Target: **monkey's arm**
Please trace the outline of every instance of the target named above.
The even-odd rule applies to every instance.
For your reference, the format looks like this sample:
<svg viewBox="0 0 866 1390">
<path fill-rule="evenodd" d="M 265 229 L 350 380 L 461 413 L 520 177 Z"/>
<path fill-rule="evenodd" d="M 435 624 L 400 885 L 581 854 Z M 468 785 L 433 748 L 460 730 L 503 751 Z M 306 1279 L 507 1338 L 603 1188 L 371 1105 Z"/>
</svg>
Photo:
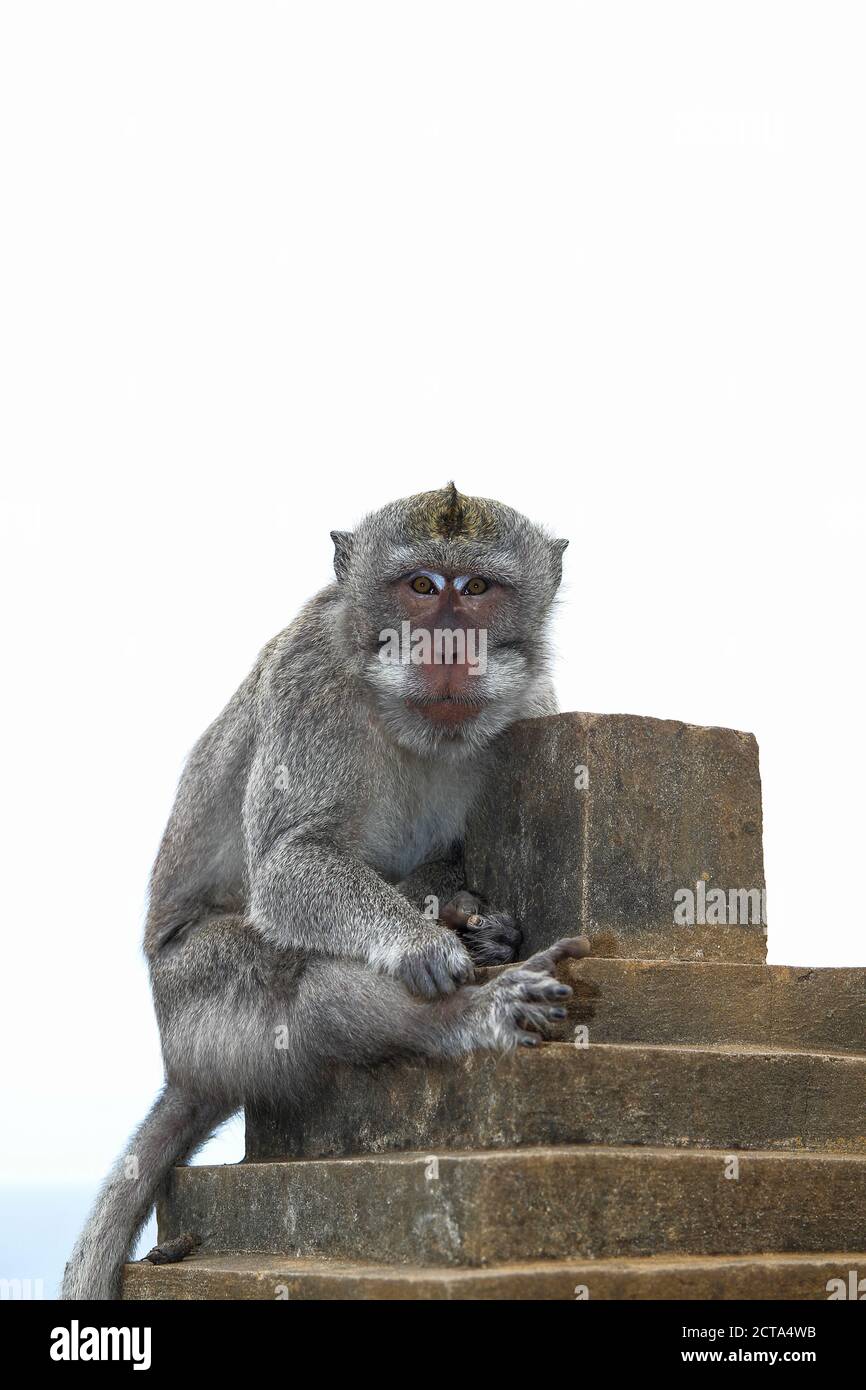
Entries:
<svg viewBox="0 0 866 1390">
<path fill-rule="evenodd" d="M 281 948 L 296 947 L 327 955 L 365 961 L 373 967 L 402 980 L 414 992 L 430 997 L 450 992 L 473 976 L 470 957 L 455 936 L 437 922 L 428 920 L 396 890 L 360 860 L 320 835 L 284 832 L 268 846 L 253 850 L 250 904 L 253 922 L 267 939 Z"/>
<path fill-rule="evenodd" d="M 341 743 L 333 732 L 346 730 L 345 697 L 323 691 L 318 701 L 294 704 L 288 717 L 289 700 L 273 698 L 265 690 L 260 704 L 257 750 L 251 766 L 244 803 L 244 817 L 251 912 L 254 925 L 273 944 L 282 949 L 294 947 L 331 956 L 360 960 L 405 982 L 413 991 L 429 996 L 446 993 L 472 977 L 472 962 L 466 950 L 446 927 L 426 916 L 362 860 L 353 840 L 359 777 L 367 770 L 349 739 Z"/>
</svg>

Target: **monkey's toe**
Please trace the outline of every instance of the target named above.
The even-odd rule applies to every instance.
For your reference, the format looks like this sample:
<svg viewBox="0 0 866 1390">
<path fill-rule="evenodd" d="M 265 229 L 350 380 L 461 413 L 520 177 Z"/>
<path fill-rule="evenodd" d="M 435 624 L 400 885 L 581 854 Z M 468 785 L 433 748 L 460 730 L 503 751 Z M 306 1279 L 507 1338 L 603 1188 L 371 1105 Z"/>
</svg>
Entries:
<svg viewBox="0 0 866 1390">
<path fill-rule="evenodd" d="M 506 1049 L 518 1046 L 537 1046 L 539 1041 L 549 1036 L 552 1026 L 567 1016 L 563 1003 L 572 993 L 571 987 L 557 980 L 551 972 L 554 963 L 552 950 L 541 954 L 514 969 L 507 971 L 483 988 L 490 1005 L 493 1046 Z M 537 967 L 542 955 L 548 959 L 547 969 Z"/>
<path fill-rule="evenodd" d="M 522 963 L 521 970 L 543 973 L 551 973 L 560 961 L 567 958 L 580 959 L 590 954 L 590 943 L 586 935 L 562 939 Z"/>
</svg>

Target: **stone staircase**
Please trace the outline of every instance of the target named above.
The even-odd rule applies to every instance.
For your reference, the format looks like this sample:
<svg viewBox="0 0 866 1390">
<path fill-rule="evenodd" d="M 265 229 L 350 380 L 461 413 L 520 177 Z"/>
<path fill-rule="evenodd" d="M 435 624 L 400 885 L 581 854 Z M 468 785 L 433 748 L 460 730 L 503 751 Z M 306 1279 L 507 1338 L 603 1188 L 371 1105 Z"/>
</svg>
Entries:
<svg viewBox="0 0 866 1390">
<path fill-rule="evenodd" d="M 562 1040 L 506 1057 L 479 1055 L 439 1066 L 403 1065 L 334 1078 L 342 1105 L 323 1108 L 301 1136 L 277 1113 L 248 1116 L 247 1160 L 238 1166 L 178 1168 L 160 1214 L 161 1238 L 186 1230 L 207 1231 L 205 1251 L 176 1266 L 130 1265 L 126 1298 L 574 1298 L 578 1288 L 593 1298 L 827 1298 L 827 1282 L 866 1269 L 866 1113 L 866 971 L 590 958 L 565 964 L 558 973 L 575 987 L 562 1037 L 586 1027 L 590 1046 Z"/>
<path fill-rule="evenodd" d="M 706 848 L 725 826 L 726 887 L 755 887 L 754 828 L 744 833 L 750 878 L 736 872 L 737 812 L 720 794 L 734 764 L 752 799 L 744 814 L 761 829 L 756 750 L 743 763 L 746 735 L 660 724 L 660 747 L 687 748 L 688 779 L 703 802 L 676 815 L 662 758 L 635 792 L 614 759 L 623 808 L 616 824 L 605 809 L 606 834 L 619 848 L 620 901 L 607 892 L 611 915 L 580 918 L 601 954 L 563 963 L 558 974 L 574 987 L 567 1018 L 551 1043 L 508 1056 L 478 1055 L 444 1065 L 404 1064 L 340 1073 L 302 1134 L 279 1111 L 247 1114 L 247 1158 L 238 1166 L 177 1168 L 159 1212 L 161 1240 L 189 1230 L 205 1235 L 201 1250 L 179 1265 L 128 1265 L 124 1297 L 135 1299 L 567 1299 L 768 1298 L 819 1299 L 866 1276 L 866 969 L 796 969 L 751 962 L 760 951 L 753 923 L 738 945 L 736 924 L 726 924 L 723 959 L 705 959 L 712 928 L 675 932 L 661 920 L 657 901 L 685 872 L 671 862 L 671 842 L 692 878 L 710 869 Z M 532 759 L 519 741 L 503 777 L 522 777 L 531 807 L 533 779 L 551 772 L 538 750 L 555 744 L 556 763 L 569 736 L 582 737 L 590 716 L 562 716 L 524 726 Z M 552 878 L 560 898 L 583 890 L 565 882 L 560 806 L 556 853 L 538 809 L 518 826 L 521 873 Z M 586 803 L 578 803 L 579 833 L 588 844 L 605 840 Z M 666 944 L 673 959 L 628 958 L 629 941 L 642 949 Z M 653 839 L 653 802 L 664 804 L 663 824 Z M 640 854 L 654 862 L 650 894 Z M 490 897 L 511 885 L 485 879 Z M 513 872 L 513 861 L 503 853 L 501 875 Z M 702 733 L 710 754 L 699 769 Z M 574 857 L 586 874 L 587 854 Z"/>
</svg>

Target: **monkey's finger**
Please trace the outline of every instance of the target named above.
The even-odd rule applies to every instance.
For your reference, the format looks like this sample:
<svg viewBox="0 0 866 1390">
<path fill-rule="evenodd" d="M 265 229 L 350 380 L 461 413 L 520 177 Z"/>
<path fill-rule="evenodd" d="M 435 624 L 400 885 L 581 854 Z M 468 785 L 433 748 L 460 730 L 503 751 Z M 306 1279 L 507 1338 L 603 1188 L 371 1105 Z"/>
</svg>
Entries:
<svg viewBox="0 0 866 1390">
<path fill-rule="evenodd" d="M 577 937 L 562 939 L 544 951 L 533 956 L 523 964 L 522 968 L 528 971 L 550 973 L 558 962 L 566 958 L 580 959 L 590 954 L 590 944 L 586 935 Z"/>
<path fill-rule="evenodd" d="M 440 911 L 440 919 L 452 928 L 456 928 L 464 926 L 470 917 L 479 912 L 480 903 L 477 897 L 467 891 L 461 891 L 452 898 Z"/>
<path fill-rule="evenodd" d="M 406 962 L 400 973 L 400 978 L 405 987 L 414 995 L 429 999 L 435 998 L 438 992 L 436 984 L 424 962 L 420 961 Z"/>
<path fill-rule="evenodd" d="M 460 962 L 455 970 L 452 970 L 452 978 L 460 985 L 471 983 L 475 980 L 474 964 L 470 956 L 464 961 Z"/>
<path fill-rule="evenodd" d="M 429 985 L 426 997 L 435 998 L 453 993 L 457 987 L 455 982 L 447 971 L 442 967 L 436 964 L 426 964 L 425 969 L 425 978 Z"/>
<path fill-rule="evenodd" d="M 462 982 L 465 972 L 464 968 L 451 966 L 445 960 L 441 960 L 434 957 L 424 962 L 424 970 L 426 979 L 429 983 L 429 992 L 427 997 L 434 998 L 449 995 L 455 992 Z"/>
<path fill-rule="evenodd" d="M 531 998 L 555 1001 L 563 1001 L 569 998 L 573 992 L 571 987 L 555 980 L 547 980 L 541 987 L 531 993 Z"/>
<path fill-rule="evenodd" d="M 434 985 L 434 993 L 440 995 L 448 995 L 455 992 L 458 987 L 458 982 L 443 963 L 438 962 L 428 967 L 429 973 Z"/>
</svg>

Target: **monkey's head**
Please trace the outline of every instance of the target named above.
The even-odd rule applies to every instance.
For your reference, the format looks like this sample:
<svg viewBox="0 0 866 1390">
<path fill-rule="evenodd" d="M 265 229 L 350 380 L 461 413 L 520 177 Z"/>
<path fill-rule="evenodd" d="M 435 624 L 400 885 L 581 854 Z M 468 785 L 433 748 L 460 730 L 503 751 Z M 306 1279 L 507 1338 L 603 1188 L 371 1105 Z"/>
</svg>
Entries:
<svg viewBox="0 0 866 1390">
<path fill-rule="evenodd" d="M 561 578 L 562 554 L 568 542 L 554 538 L 511 508 L 492 500 L 463 496 L 452 483 L 442 489 L 399 500 L 366 517 L 354 533 L 334 532 L 335 570 L 342 601 L 343 636 L 349 640 L 356 668 L 386 729 L 399 743 L 421 754 L 445 753 L 453 757 L 482 747 L 517 718 L 537 711 L 536 695 L 548 667 L 547 622 Z"/>
</svg>

